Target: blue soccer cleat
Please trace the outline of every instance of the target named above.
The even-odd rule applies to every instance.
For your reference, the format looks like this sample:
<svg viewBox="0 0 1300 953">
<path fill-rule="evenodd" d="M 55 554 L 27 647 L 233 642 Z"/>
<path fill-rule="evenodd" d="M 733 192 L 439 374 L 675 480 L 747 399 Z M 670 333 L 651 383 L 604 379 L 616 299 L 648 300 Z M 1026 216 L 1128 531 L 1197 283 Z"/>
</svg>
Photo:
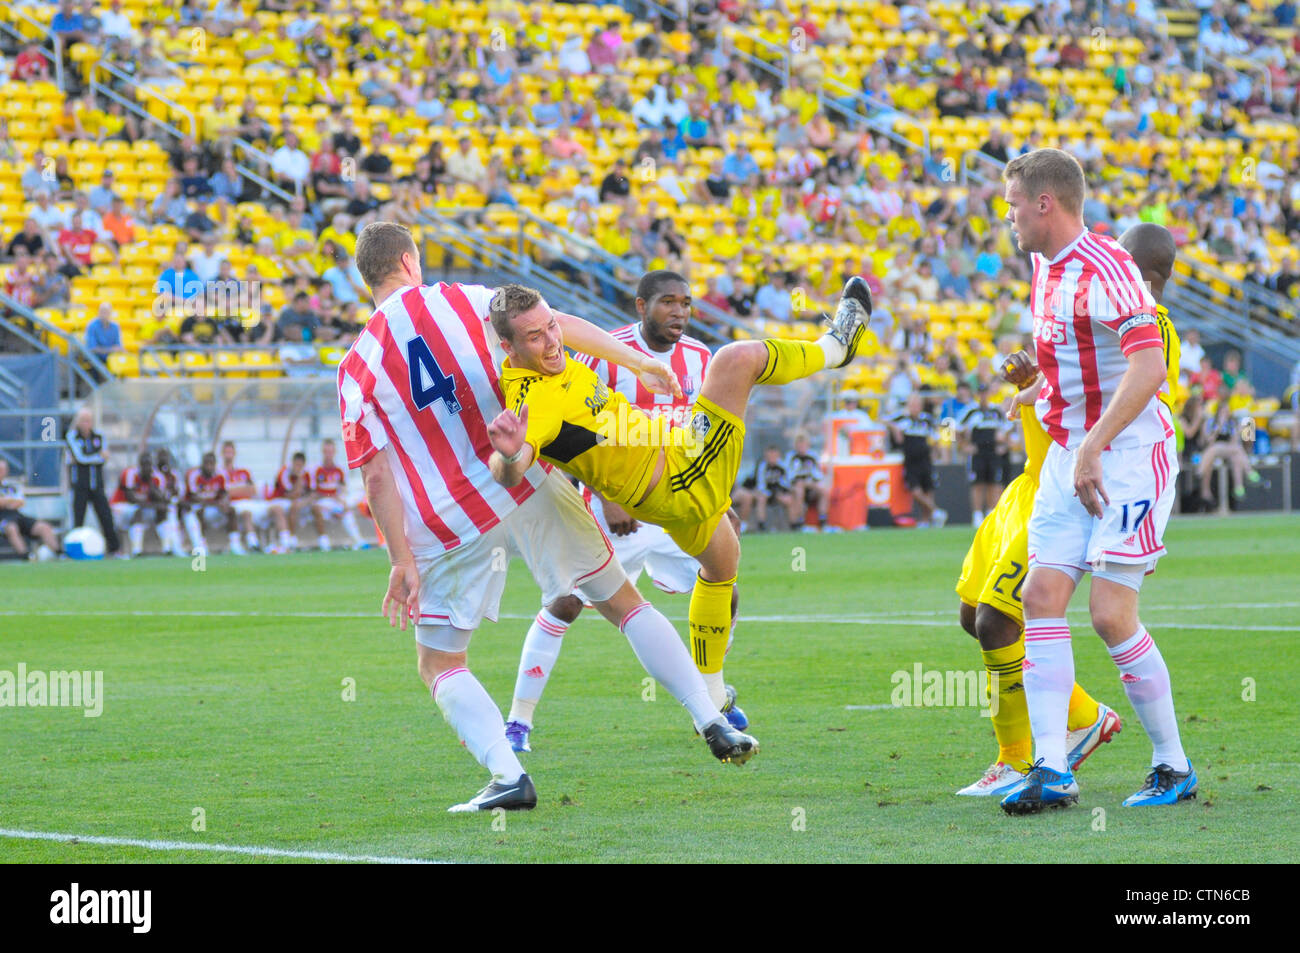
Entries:
<svg viewBox="0 0 1300 953">
<path fill-rule="evenodd" d="M 505 723 L 505 734 L 514 752 L 519 753 L 531 752 L 529 737 L 531 726 L 514 720 Z"/>
<path fill-rule="evenodd" d="M 749 722 L 745 712 L 736 705 L 737 692 L 733 685 L 725 685 L 726 701 L 721 711 L 730 725 L 738 731 L 744 732 L 749 726 Z"/>
<path fill-rule="evenodd" d="M 1152 768 L 1146 779 L 1144 787 L 1123 801 L 1122 806 L 1128 807 L 1139 806 L 1174 804 L 1181 800 L 1195 799 L 1197 795 L 1198 778 L 1189 760 L 1187 772 L 1176 772 L 1167 764 L 1161 764 Z"/>
<path fill-rule="evenodd" d="M 1012 788 L 1000 802 L 1003 810 L 1012 815 L 1037 813 L 1046 808 L 1064 807 L 1077 803 L 1079 789 L 1070 770 L 1063 773 L 1046 767 L 1041 758 L 1018 785 Z"/>
</svg>

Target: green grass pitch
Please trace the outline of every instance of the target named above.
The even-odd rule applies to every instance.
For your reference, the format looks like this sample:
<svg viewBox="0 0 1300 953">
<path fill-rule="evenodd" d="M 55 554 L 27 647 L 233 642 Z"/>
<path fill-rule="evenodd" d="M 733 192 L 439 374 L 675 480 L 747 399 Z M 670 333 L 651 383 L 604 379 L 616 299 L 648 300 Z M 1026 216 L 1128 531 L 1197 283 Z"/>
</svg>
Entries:
<svg viewBox="0 0 1300 953">
<path fill-rule="evenodd" d="M 741 575 L 742 622 L 726 668 L 763 746 L 760 756 L 743 768 L 717 764 L 693 734 L 686 714 L 662 689 L 645 701 L 642 672 L 621 635 L 590 612 L 573 627 L 539 713 L 533 753 L 523 757 L 542 798 L 538 810 L 501 817 L 445 813 L 484 783 L 484 772 L 457 743 L 416 676 L 411 635 L 390 629 L 377 615 L 387 567 L 381 552 L 210 559 L 201 573 L 180 559 L 0 566 L 0 670 L 103 670 L 105 706 L 97 719 L 70 708 L 1 708 L 0 862 L 294 861 L 294 852 L 471 862 L 1036 861 L 1185 862 L 1292 861 L 1297 853 L 1296 689 L 1300 684 L 1300 517 L 1176 520 L 1169 533 L 1170 555 L 1144 589 L 1144 617 L 1170 666 L 1184 742 L 1201 778 L 1200 798 L 1176 807 L 1132 812 L 1118 804 L 1142 782 L 1150 749 L 1099 640 L 1087 629 L 1083 592 L 1071 611 L 1079 681 L 1123 716 L 1126 730 L 1080 769 L 1080 805 L 1038 817 L 1009 819 L 988 799 L 957 799 L 951 792 L 976 778 L 996 753 L 989 722 L 976 707 L 889 707 L 895 671 L 980 669 L 978 648 L 957 626 L 953 584 L 972 529 L 746 537 Z M 471 666 L 504 710 L 508 708 L 518 651 L 538 593 L 521 564 L 513 565 L 500 623 L 483 627 L 471 648 Z M 269 849 L 287 856 L 160 848 L 164 841 Z M 16 832 L 137 840 L 153 847 L 29 839 Z M 654 601 L 683 629 L 687 598 L 656 593 Z"/>
</svg>

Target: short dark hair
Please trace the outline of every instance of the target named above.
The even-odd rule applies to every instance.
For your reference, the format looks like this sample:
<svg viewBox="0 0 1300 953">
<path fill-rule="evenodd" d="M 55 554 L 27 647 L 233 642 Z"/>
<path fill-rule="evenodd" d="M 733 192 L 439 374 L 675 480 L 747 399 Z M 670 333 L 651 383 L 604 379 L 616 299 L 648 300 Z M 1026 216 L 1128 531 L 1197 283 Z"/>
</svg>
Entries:
<svg viewBox="0 0 1300 953">
<path fill-rule="evenodd" d="M 535 289 L 523 285 L 511 283 L 501 286 L 490 299 L 489 308 L 493 327 L 501 341 L 513 341 L 512 320 L 519 315 L 530 310 L 542 301 L 542 294 Z"/>
<path fill-rule="evenodd" d="M 305 464 L 306 460 L 306 455 L 303 451 L 298 451 L 293 454 L 291 458 L 293 462 L 303 461 Z"/>
<path fill-rule="evenodd" d="M 363 228 L 357 240 L 355 260 L 358 269 L 366 285 L 373 290 L 398 269 L 402 254 L 417 254 L 414 240 L 406 226 L 392 222 L 372 222 Z"/>
<path fill-rule="evenodd" d="M 1044 193 L 1051 194 L 1067 213 L 1080 214 L 1087 192 L 1085 177 L 1080 163 L 1071 155 L 1059 149 L 1043 148 L 1019 155 L 1006 164 L 1003 175 L 1004 180 L 1019 179 L 1022 190 L 1032 200 Z"/>
<path fill-rule="evenodd" d="M 636 291 L 636 297 L 649 301 L 664 293 L 666 288 L 670 284 L 677 283 L 686 284 L 689 292 L 689 282 L 681 274 L 670 270 L 660 269 L 647 272 L 639 281 Z"/>
</svg>

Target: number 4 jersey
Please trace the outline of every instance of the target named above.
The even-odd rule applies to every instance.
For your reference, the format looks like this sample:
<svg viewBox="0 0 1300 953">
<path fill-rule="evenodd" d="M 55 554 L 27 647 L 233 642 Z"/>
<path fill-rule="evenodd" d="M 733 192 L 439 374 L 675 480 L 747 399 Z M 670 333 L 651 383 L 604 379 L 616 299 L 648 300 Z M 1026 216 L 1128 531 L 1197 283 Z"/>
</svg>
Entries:
<svg viewBox="0 0 1300 953">
<path fill-rule="evenodd" d="M 542 465 L 530 466 L 521 483 L 508 490 L 494 481 L 487 464 L 492 452 L 486 425 L 504 408 L 498 368 L 503 357 L 489 319 L 489 304 L 494 290 L 481 286 L 442 283 L 430 286 L 401 288 L 382 302 L 339 366 L 338 384 L 345 450 L 349 467 L 358 468 L 381 452 L 387 453 L 403 504 L 405 532 L 416 556 L 453 550 L 496 525 L 531 495 L 547 475 Z"/>
</svg>

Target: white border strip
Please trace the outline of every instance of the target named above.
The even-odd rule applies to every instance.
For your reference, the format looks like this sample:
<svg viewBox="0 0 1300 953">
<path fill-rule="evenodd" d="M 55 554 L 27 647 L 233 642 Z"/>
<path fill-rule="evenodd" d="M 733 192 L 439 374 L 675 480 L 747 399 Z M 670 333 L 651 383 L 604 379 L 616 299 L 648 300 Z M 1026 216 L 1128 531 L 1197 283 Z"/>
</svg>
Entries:
<svg viewBox="0 0 1300 953">
<path fill-rule="evenodd" d="M 153 851 L 174 852 L 193 851 L 333 862 L 388 864 L 439 864 L 448 862 L 426 859 L 364 855 L 352 855 L 332 852 L 306 851 L 257 846 L 213 844 L 209 843 L 142 839 L 58 833 L 0 828 L 0 838 L 111 846 L 132 847 Z"/>
</svg>

